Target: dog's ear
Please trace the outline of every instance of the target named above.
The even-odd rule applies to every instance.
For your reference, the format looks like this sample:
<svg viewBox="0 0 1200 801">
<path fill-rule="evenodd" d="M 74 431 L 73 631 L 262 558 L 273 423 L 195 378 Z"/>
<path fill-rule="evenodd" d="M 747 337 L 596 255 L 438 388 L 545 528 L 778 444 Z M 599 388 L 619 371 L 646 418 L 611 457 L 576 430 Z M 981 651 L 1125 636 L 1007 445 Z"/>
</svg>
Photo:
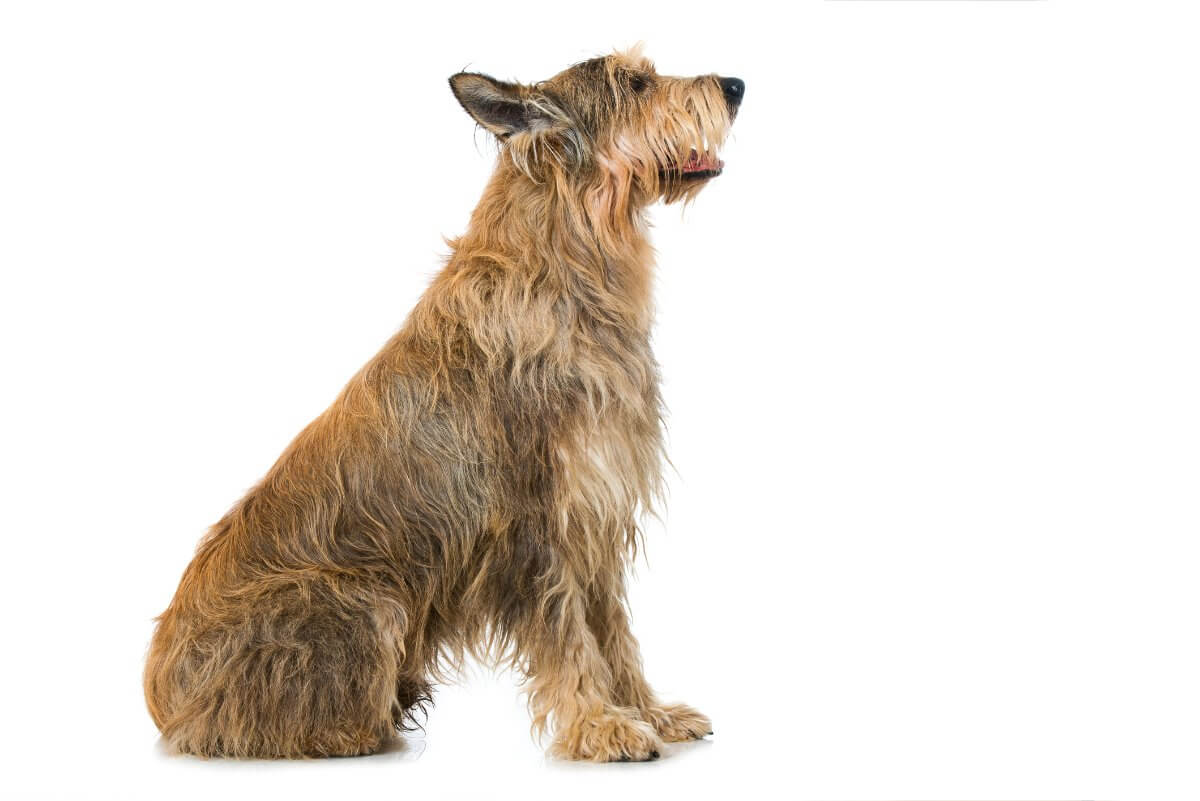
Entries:
<svg viewBox="0 0 1200 801">
<path fill-rule="evenodd" d="M 515 134 L 552 126 L 557 115 L 545 102 L 526 95 L 519 84 L 500 81 L 484 74 L 461 72 L 449 78 L 450 87 L 456 98 L 475 121 L 503 141 Z"/>
</svg>

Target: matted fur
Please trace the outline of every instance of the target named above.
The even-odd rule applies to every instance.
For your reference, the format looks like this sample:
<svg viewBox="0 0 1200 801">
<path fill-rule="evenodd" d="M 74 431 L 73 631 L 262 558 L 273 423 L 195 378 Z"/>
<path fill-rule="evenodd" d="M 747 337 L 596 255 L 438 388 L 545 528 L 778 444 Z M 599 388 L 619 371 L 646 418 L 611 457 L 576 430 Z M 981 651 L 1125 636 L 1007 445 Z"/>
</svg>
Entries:
<svg viewBox="0 0 1200 801">
<path fill-rule="evenodd" d="M 502 142 L 498 165 L 464 235 L 451 242 L 452 254 L 398 333 L 350 382 L 330 408 L 300 433 L 264 478 L 207 533 L 154 633 L 145 672 L 146 704 L 167 742 L 179 751 L 209 756 L 290 757 L 367 754 L 380 748 L 467 653 L 513 664 L 525 672 L 535 729 L 553 729 L 552 754 L 599 761 L 656 758 L 663 742 L 709 734 L 709 720 L 688 706 L 660 704 L 642 675 L 638 647 L 627 622 L 626 569 L 639 544 L 638 518 L 659 496 L 662 447 L 658 370 L 650 349 L 652 255 L 643 212 L 650 203 L 691 198 L 706 181 L 683 175 L 691 149 L 714 156 L 737 110 L 717 76 L 660 77 L 649 62 L 633 51 L 583 62 L 531 87 L 460 72 L 450 83 L 467 111 Z"/>
</svg>

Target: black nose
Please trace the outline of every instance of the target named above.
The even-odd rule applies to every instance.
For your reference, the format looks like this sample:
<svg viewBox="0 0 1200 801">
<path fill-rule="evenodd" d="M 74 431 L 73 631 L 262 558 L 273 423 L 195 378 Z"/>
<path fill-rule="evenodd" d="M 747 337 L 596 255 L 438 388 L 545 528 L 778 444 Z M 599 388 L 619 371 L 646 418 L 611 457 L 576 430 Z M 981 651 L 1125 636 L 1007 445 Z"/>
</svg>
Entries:
<svg viewBox="0 0 1200 801">
<path fill-rule="evenodd" d="M 744 81 L 738 78 L 728 77 L 721 77 L 720 82 L 725 98 L 731 109 L 736 108 L 741 102 L 744 96 L 745 89 L 745 85 Z"/>
</svg>

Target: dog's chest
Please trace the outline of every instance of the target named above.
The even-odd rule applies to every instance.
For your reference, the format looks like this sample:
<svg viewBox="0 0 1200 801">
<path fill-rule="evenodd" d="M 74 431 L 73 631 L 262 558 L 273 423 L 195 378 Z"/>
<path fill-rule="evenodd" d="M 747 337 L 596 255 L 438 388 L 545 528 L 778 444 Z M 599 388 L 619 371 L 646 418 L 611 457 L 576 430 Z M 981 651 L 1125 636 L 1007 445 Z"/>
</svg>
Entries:
<svg viewBox="0 0 1200 801">
<path fill-rule="evenodd" d="M 625 531 L 641 510 L 650 507 L 658 491 L 662 456 L 657 362 L 653 360 L 647 332 L 635 325 L 616 326 L 592 320 L 590 325 L 576 327 L 567 338 L 568 345 L 562 360 L 570 377 L 564 384 L 571 387 L 570 411 L 558 421 L 553 439 L 557 492 L 563 511 L 592 529 Z"/>
<path fill-rule="evenodd" d="M 557 447 L 560 493 L 570 514 L 593 529 L 623 530 L 630 525 L 640 511 L 651 506 L 658 487 L 661 458 L 661 448 L 656 415 L 650 420 L 638 415 L 614 414 L 584 421 L 579 426 L 567 432 Z"/>
</svg>

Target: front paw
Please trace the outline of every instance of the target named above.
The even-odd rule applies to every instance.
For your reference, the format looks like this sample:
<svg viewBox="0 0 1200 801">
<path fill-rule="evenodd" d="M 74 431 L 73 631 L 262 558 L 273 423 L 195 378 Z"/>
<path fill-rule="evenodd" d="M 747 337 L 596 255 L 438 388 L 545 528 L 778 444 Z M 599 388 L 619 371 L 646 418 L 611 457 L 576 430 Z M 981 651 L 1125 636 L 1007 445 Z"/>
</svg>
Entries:
<svg viewBox="0 0 1200 801">
<path fill-rule="evenodd" d="M 712 734 L 712 724 L 710 719 L 691 707 L 683 704 L 673 704 L 664 706 L 653 706 L 643 710 L 643 718 L 651 724 L 660 737 L 666 742 L 679 742 L 703 738 L 705 735 Z"/>
<path fill-rule="evenodd" d="M 663 745 L 651 724 L 617 712 L 608 712 L 576 720 L 557 732 L 549 753 L 558 758 L 602 762 L 625 761 L 647 761 L 659 758 Z"/>
</svg>

